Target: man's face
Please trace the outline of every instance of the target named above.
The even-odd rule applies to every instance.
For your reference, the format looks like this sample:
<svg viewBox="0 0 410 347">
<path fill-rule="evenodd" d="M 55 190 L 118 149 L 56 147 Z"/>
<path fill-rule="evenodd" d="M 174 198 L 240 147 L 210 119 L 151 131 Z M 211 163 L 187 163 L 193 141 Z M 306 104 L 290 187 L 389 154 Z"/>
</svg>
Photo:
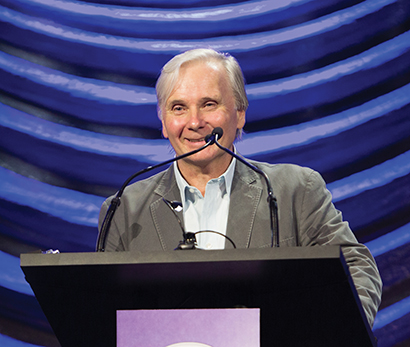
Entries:
<svg viewBox="0 0 410 347">
<path fill-rule="evenodd" d="M 222 145 L 231 149 L 236 136 L 237 129 L 243 128 L 245 121 L 245 111 L 237 111 L 235 107 L 235 100 L 224 68 L 216 63 L 195 62 L 181 67 L 178 80 L 162 111 L 163 117 L 163 136 L 168 138 L 177 155 L 180 155 L 201 147 L 205 144 L 204 138 L 216 127 L 221 127 L 224 132 L 220 142 Z M 198 166 L 208 165 L 212 160 L 216 166 L 221 158 L 225 164 L 228 155 L 214 145 L 186 159 L 186 162 Z"/>
</svg>

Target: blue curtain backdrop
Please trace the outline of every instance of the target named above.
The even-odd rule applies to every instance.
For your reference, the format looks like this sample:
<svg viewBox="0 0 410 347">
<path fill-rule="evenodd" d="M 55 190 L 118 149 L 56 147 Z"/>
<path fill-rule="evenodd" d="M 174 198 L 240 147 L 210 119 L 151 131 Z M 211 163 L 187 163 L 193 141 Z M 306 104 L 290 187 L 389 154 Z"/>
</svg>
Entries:
<svg viewBox="0 0 410 347">
<path fill-rule="evenodd" d="M 249 158 L 275 163 L 293 163 L 317 169 L 326 180 L 335 202 L 359 240 L 367 244 L 377 261 L 384 282 L 383 301 L 373 329 L 380 346 L 410 346 L 410 4 L 409 0 L 157 0 L 0 0 L 0 346 L 59 346 L 36 300 L 19 267 L 19 254 L 39 249 L 58 249 L 64 252 L 93 251 L 97 234 L 98 211 L 105 197 L 115 192 L 127 177 L 138 170 L 172 156 L 168 143 L 161 137 L 160 124 L 156 116 L 154 85 L 161 66 L 177 53 L 196 47 L 209 47 L 229 52 L 238 59 L 244 71 L 250 103 L 244 137 L 237 145 L 238 151 Z"/>
</svg>

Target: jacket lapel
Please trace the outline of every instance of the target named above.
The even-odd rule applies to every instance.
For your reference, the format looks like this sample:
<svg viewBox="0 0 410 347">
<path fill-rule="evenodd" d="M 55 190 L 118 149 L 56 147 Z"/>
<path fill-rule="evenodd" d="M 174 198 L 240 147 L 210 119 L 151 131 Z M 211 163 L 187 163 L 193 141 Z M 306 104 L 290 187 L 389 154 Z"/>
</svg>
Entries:
<svg viewBox="0 0 410 347">
<path fill-rule="evenodd" d="M 261 198 L 263 190 L 260 184 L 258 184 L 257 175 L 254 171 L 237 161 L 235 171 L 234 178 L 232 183 L 230 204 L 227 228 L 227 236 L 231 238 L 235 243 L 237 248 L 246 248 L 250 246 L 251 241 L 254 237 L 253 227 L 258 208 Z"/>
<path fill-rule="evenodd" d="M 181 201 L 180 193 L 174 175 L 173 166 L 171 165 L 165 173 L 154 192 L 159 197 L 153 201 L 150 206 L 151 215 L 163 250 L 172 250 L 176 248 L 183 237 L 181 227 L 175 215 L 163 200 L 163 198 L 172 201 Z M 183 227 L 184 224 L 182 212 L 176 213 L 180 219 Z"/>
</svg>

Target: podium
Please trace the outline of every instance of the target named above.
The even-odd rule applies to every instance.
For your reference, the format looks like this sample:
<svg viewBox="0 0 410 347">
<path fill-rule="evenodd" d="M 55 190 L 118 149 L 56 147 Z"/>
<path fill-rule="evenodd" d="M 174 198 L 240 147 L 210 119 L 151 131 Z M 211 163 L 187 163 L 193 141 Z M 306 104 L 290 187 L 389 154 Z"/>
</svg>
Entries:
<svg viewBox="0 0 410 347">
<path fill-rule="evenodd" d="M 340 248 L 335 246 L 319 246 L 314 247 L 291 247 L 260 249 L 242 249 L 203 251 L 197 250 L 162 252 L 113 252 L 97 253 L 21 254 L 21 267 L 62 347 L 103 346 L 116 346 L 116 310 L 149 309 L 231 308 L 243 307 L 260 309 L 261 347 L 276 346 L 376 346 L 375 341 L 352 281 Z"/>
</svg>

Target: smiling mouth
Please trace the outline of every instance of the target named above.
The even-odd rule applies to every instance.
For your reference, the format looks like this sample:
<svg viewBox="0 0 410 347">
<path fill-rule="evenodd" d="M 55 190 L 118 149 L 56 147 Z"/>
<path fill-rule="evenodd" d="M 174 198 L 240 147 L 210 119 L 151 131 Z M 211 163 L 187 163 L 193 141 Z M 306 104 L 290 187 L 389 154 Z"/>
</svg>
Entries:
<svg viewBox="0 0 410 347">
<path fill-rule="evenodd" d="M 203 142 L 204 140 L 204 138 L 199 138 L 201 139 L 187 139 L 188 141 L 194 143 Z"/>
</svg>

